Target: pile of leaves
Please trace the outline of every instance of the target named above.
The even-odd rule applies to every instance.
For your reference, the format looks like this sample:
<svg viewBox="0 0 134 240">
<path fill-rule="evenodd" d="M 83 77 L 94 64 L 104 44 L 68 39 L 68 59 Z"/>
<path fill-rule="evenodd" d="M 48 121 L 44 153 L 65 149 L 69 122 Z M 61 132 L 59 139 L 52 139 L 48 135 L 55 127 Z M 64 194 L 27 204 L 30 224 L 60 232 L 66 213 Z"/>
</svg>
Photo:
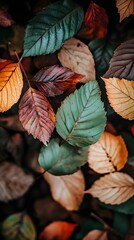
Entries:
<svg viewBox="0 0 134 240">
<path fill-rule="evenodd" d="M 134 223 L 134 130 L 134 32 L 133 28 L 134 20 L 134 7 L 133 0 L 94 1 L 52 0 L 26 0 L 24 1 L 1 1 L 0 7 L 0 152 L 0 240 L 10 240 L 21 239 L 28 240 L 43 239 L 50 240 L 54 239 L 65 240 L 69 239 L 78 240 L 99 239 L 103 240 L 134 239 L 133 227 Z"/>
</svg>

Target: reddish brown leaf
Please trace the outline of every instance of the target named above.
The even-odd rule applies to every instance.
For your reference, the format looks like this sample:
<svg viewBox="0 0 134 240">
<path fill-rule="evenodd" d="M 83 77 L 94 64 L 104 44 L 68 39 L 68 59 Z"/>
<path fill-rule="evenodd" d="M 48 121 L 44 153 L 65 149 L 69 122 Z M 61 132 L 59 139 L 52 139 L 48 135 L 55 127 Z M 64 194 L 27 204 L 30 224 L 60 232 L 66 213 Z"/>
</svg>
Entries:
<svg viewBox="0 0 134 240">
<path fill-rule="evenodd" d="M 82 28 L 79 32 L 78 35 L 79 37 L 85 39 L 89 39 L 87 40 L 94 38 L 104 38 L 107 32 L 108 21 L 108 17 L 106 12 L 104 8 L 101 7 L 95 3 L 91 0 L 89 7 L 86 12 Z"/>
<path fill-rule="evenodd" d="M 6 27 L 10 27 L 11 26 L 15 23 L 8 12 L 4 9 L 1 8 L 0 11 L 0 26 Z"/>
<path fill-rule="evenodd" d="M 72 92 L 76 89 L 76 85 L 79 81 L 79 80 L 83 78 L 84 76 L 80 74 L 78 74 L 74 72 L 68 68 L 64 67 L 61 67 L 57 65 L 53 65 L 55 66 L 51 66 L 43 68 L 36 74 L 32 80 L 35 83 L 39 90 L 43 92 L 47 97 L 51 97 L 62 94 L 63 92 L 67 91 Z"/>
<path fill-rule="evenodd" d="M 32 88 L 29 88 L 21 100 L 19 107 L 19 117 L 22 124 L 24 128 L 28 133 L 33 135 L 33 137 L 38 139 L 44 143 L 46 145 L 47 145 L 55 126 L 55 115 L 51 106 L 48 101 L 42 93 Z"/>
</svg>

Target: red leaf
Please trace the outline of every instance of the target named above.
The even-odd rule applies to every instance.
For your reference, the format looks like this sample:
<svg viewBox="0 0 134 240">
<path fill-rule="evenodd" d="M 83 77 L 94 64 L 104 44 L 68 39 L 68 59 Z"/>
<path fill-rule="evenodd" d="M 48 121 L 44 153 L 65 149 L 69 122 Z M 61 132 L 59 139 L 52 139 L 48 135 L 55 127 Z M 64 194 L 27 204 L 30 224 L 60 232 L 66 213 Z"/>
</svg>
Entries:
<svg viewBox="0 0 134 240">
<path fill-rule="evenodd" d="M 82 29 L 79 31 L 78 36 L 84 39 L 89 39 L 87 40 L 94 38 L 104 38 L 107 32 L 108 18 L 108 17 L 104 8 L 101 7 L 95 3 L 91 0 L 89 7 L 86 12 L 83 24 Z"/>
<path fill-rule="evenodd" d="M 78 74 L 69 69 L 65 67 L 61 67 L 57 65 L 55 65 L 53 66 L 45 67 L 40 70 L 34 77 L 31 81 L 33 81 L 36 85 L 40 91 L 41 91 L 48 97 L 53 97 L 61 94 L 66 91 L 70 92 L 69 93 L 73 92 L 76 88 L 76 85 L 84 76 L 80 74 Z"/>
<path fill-rule="evenodd" d="M 1 8 L 0 11 L 0 26 L 6 27 L 10 27 L 11 26 L 15 23 L 8 12 L 4 9 Z"/>
<path fill-rule="evenodd" d="M 44 143 L 46 145 L 47 145 L 55 126 L 55 115 L 51 106 L 46 98 L 43 94 L 36 90 L 32 88 L 29 88 L 21 100 L 19 107 L 19 117 L 23 127 L 28 133 L 33 135 L 33 137 L 38 139 Z"/>
</svg>

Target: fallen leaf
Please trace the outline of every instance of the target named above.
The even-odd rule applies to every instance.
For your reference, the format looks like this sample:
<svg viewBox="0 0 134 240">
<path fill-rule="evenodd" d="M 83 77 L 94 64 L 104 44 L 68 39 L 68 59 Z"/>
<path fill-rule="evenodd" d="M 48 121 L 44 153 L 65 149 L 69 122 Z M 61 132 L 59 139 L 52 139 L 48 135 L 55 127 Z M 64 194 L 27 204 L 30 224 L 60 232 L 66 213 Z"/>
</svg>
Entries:
<svg viewBox="0 0 134 240">
<path fill-rule="evenodd" d="M 125 202 L 129 199 L 134 195 L 134 179 L 132 178 L 127 174 L 119 172 L 114 172 L 116 173 L 111 173 L 106 175 L 95 181 L 91 188 L 85 191 L 85 193 L 91 194 L 93 197 L 97 198 L 104 203 L 113 205 L 115 204 L 119 205 L 124 202 Z"/>
<path fill-rule="evenodd" d="M 14 56 L 15 54 L 15 50 L 18 54 L 21 53 L 22 53 L 23 49 L 23 45 L 24 33 L 25 29 L 24 26 L 20 25 L 17 25 L 17 24 L 12 27 L 13 32 L 13 36 L 9 39 L 8 49 L 10 53 L 10 56 Z"/>
<path fill-rule="evenodd" d="M 70 175 L 60 176 L 56 176 L 49 174 L 51 173 L 46 172 L 44 175 L 45 180 L 49 183 L 52 195 L 55 201 L 56 201 L 62 205 L 65 208 L 70 211 L 77 210 L 78 210 L 83 199 L 83 194 L 85 186 L 84 177 L 81 171 L 80 170 L 75 173 Z M 40 170 L 43 172 L 44 170 L 45 169 Z"/>
<path fill-rule="evenodd" d="M 69 238 L 73 232 L 74 230 L 77 226 L 77 224 L 65 222 L 66 221 L 56 221 L 52 223 L 51 223 L 47 226 L 45 228 L 41 234 L 40 235 L 40 239 L 53 240 L 55 239 L 60 240 L 65 240 L 69 239 Z"/>
<path fill-rule="evenodd" d="M 75 38 L 71 38 L 65 42 L 61 49 L 58 53 L 58 57 L 60 62 L 61 62 L 62 66 L 70 68 L 73 71 L 79 74 L 81 74 L 85 76 L 85 77 L 82 78 L 80 82 L 84 82 L 82 83 L 88 82 L 91 80 L 95 80 L 95 65 L 94 61 L 93 56 L 88 47 L 84 43 L 79 40 Z"/>
<path fill-rule="evenodd" d="M 53 53 L 53 54 L 44 55 L 36 56 L 33 58 L 33 62 L 36 68 L 39 69 L 43 68 L 44 67 L 56 65 L 59 63 L 57 55 L 57 53 Z"/>
<path fill-rule="evenodd" d="M 110 133 L 106 132 L 105 131 L 99 140 L 99 141 L 89 147 L 88 157 L 88 161 L 89 167 L 93 169 L 95 171 L 102 174 L 105 173 L 117 171 L 121 170 L 124 166 L 127 161 L 128 153 L 126 146 L 122 137 L 120 136 L 115 136 Z"/>
<path fill-rule="evenodd" d="M 28 134 L 32 134 L 34 138 L 36 138 L 43 142 L 46 146 L 48 142 L 55 127 L 55 115 L 51 106 L 45 96 L 40 92 L 32 88 L 29 88 L 22 98 L 20 103 L 19 106 L 19 118 L 24 128 L 28 133 Z"/>
<path fill-rule="evenodd" d="M 0 117 L 0 126 L 1 126 L 8 129 L 15 131 L 21 131 L 21 132 L 25 131 L 21 124 L 21 121 L 20 123 L 18 115 L 12 115 L 14 116 L 4 117 Z"/>
<path fill-rule="evenodd" d="M 107 232 L 105 231 L 103 231 L 95 229 L 95 230 L 90 231 L 83 239 L 84 240 L 108 240 L 107 236 Z"/>
<path fill-rule="evenodd" d="M 134 118 L 134 81 L 129 81 L 125 79 L 111 78 L 101 78 L 104 80 L 108 98 L 110 104 L 117 113 L 124 118 L 131 120 L 133 120 Z"/>
<path fill-rule="evenodd" d="M 116 6 L 118 9 L 118 11 L 120 15 L 120 22 L 124 19 L 132 14 L 134 14 L 134 1 L 132 0 L 116 0 Z"/>
<path fill-rule="evenodd" d="M 0 164 L 0 201 L 7 202 L 11 200 L 16 199 L 20 197 L 25 194 L 25 193 L 29 188 L 33 182 L 33 177 L 30 175 L 25 174 L 23 170 L 18 166 L 12 163 L 6 162 Z"/>
<path fill-rule="evenodd" d="M 0 8 L 0 26 L 6 27 L 10 27 L 11 26 L 15 23 L 11 16 L 6 10 L 7 9 Z"/>
</svg>

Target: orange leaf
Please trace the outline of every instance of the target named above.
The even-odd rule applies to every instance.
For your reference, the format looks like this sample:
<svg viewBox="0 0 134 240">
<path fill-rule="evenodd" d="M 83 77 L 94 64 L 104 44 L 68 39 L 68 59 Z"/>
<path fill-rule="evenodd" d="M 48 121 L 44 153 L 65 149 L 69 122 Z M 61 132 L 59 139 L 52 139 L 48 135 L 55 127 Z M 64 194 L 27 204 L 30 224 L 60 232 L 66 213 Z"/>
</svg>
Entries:
<svg viewBox="0 0 134 240">
<path fill-rule="evenodd" d="M 66 240 L 70 237 L 77 225 L 77 224 L 70 223 L 62 221 L 56 221 L 52 223 L 47 226 L 40 235 L 40 239 L 53 240 L 55 239 L 60 240 Z"/>
<path fill-rule="evenodd" d="M 120 22 L 125 18 L 132 14 L 134 14 L 134 1 L 132 0 L 116 0 L 116 5 L 118 9 L 118 11 L 120 15 Z"/>
<path fill-rule="evenodd" d="M 22 75 L 19 65 L 20 64 L 14 63 L 10 62 L 12 61 L 6 60 L 1 60 L 0 63 L 0 112 L 3 112 L 8 110 L 16 103 L 17 103 L 20 97 L 23 86 L 23 82 Z"/>
<path fill-rule="evenodd" d="M 44 143 L 46 145 L 50 138 L 55 126 L 55 115 L 51 106 L 46 98 L 43 94 L 36 90 L 32 88 L 29 88 L 21 100 L 19 107 L 19 117 L 23 127 L 28 133 L 33 135 L 33 137 L 38 139 Z"/>
<path fill-rule="evenodd" d="M 77 36 L 81 38 L 89 40 L 93 38 L 104 38 L 107 32 L 108 21 L 108 17 L 104 8 L 101 7 L 95 3 L 91 0 L 89 7 L 86 12 L 83 24 L 82 29 L 79 31 Z"/>
</svg>

